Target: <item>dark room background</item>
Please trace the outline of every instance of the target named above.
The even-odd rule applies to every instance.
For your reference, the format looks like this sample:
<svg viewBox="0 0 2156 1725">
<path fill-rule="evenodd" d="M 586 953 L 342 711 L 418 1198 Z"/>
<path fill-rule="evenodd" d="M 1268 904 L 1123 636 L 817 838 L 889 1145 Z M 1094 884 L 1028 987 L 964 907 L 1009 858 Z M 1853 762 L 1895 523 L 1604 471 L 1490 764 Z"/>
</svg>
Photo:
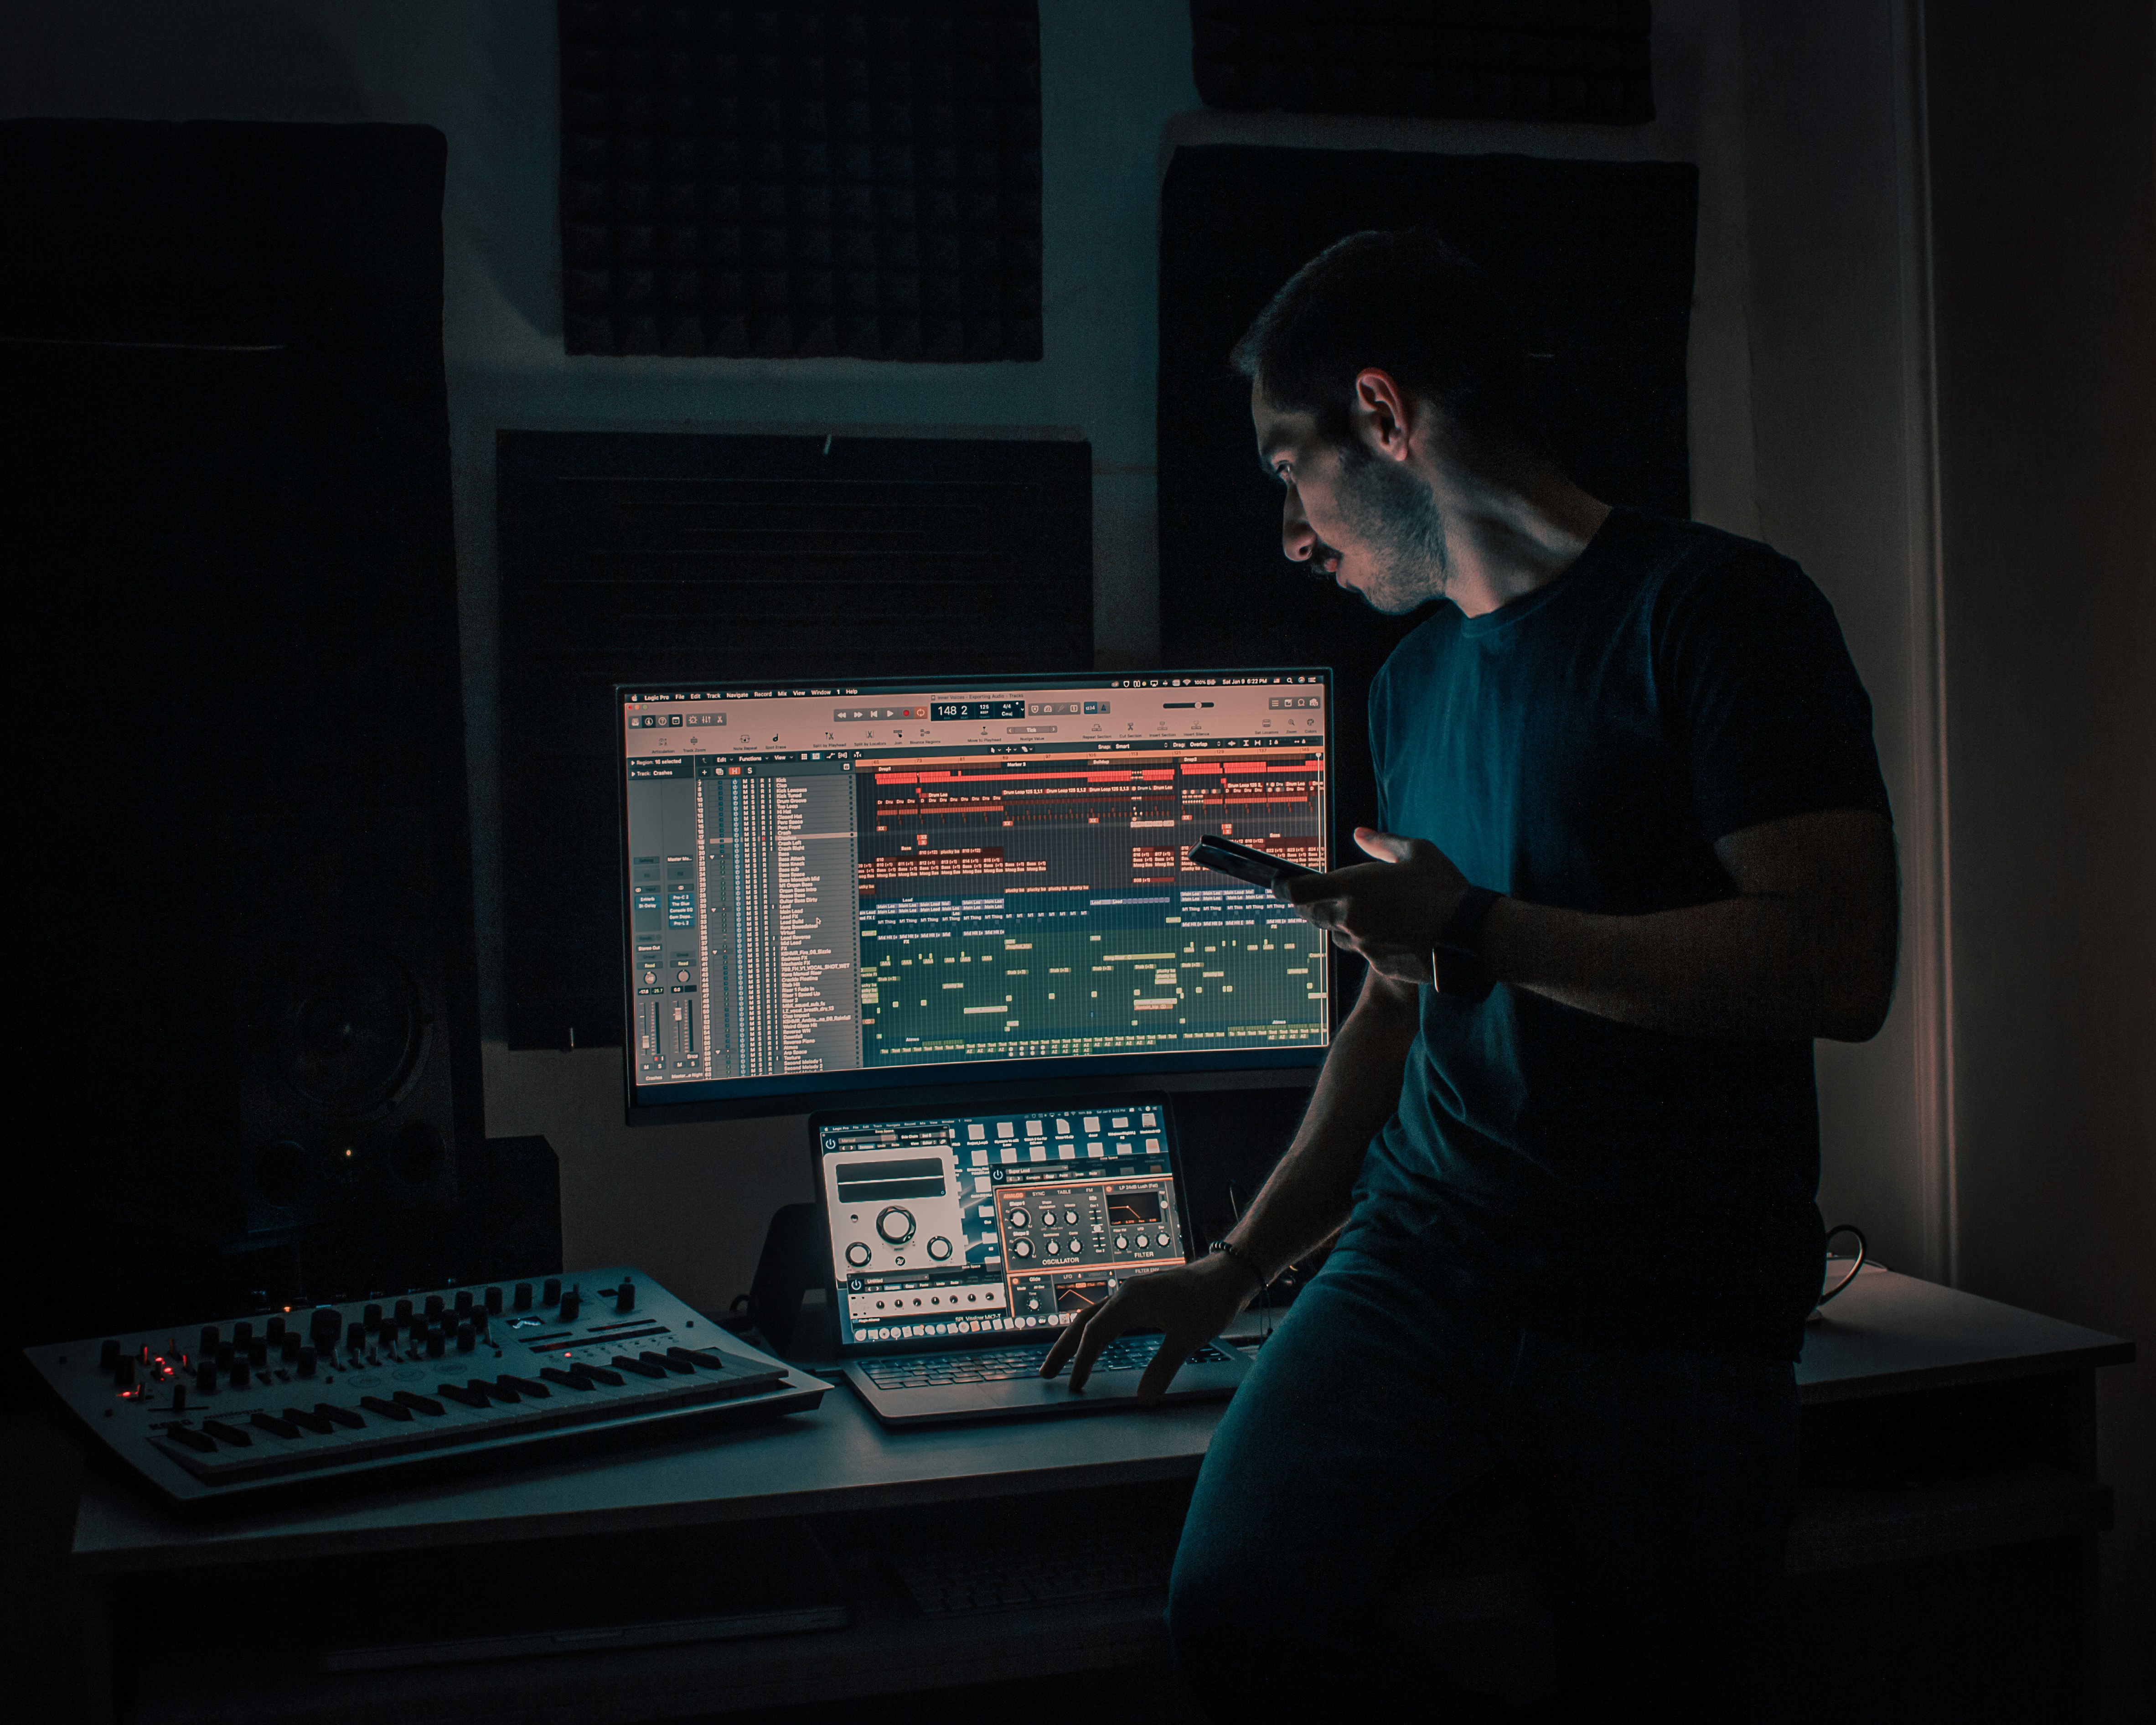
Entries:
<svg viewBox="0 0 2156 1725">
<path fill-rule="evenodd" d="M 690 1299 L 718 1305 L 744 1288 L 771 1209 L 807 1194 L 798 1119 L 629 1132 L 622 1126 L 618 1050 L 510 1050 L 502 996 L 501 762 L 519 743 L 501 725 L 494 452 L 501 430 L 757 432 L 1085 439 L 1093 456 L 1092 642 L 1102 668 L 1159 664 L 1165 636 L 1156 430 L 1161 187 L 1180 148 L 1401 151 L 1692 164 L 1698 198 L 1686 371 L 1691 512 L 1796 556 L 1834 601 L 1874 700 L 1907 896 L 1901 987 L 1887 1029 L 1870 1045 L 1820 1050 L 1827 1220 L 1860 1220 L 1889 1265 L 2140 1340 L 2144 1363 L 2103 1374 L 2103 1443 L 2122 1524 L 2106 1541 L 2107 1677 L 2120 1705 L 2156 1680 L 2156 556 L 2148 501 L 2156 493 L 2156 154 L 2149 7 L 2108 0 L 2039 18 L 2001 0 L 1835 0 L 1815 6 L 1667 0 L 1654 8 L 1655 120 L 1625 127 L 1234 115 L 1202 108 L 1193 80 L 1188 9 L 1161 0 L 1043 0 L 1043 357 L 959 364 L 572 356 L 563 349 L 553 8 L 522 0 L 208 0 L 58 6 L 0 5 L 0 116 L 409 122 L 447 137 L 444 319 L 488 1132 L 546 1134 L 560 1154 L 566 1255 L 574 1262 L 634 1261 Z"/>
</svg>

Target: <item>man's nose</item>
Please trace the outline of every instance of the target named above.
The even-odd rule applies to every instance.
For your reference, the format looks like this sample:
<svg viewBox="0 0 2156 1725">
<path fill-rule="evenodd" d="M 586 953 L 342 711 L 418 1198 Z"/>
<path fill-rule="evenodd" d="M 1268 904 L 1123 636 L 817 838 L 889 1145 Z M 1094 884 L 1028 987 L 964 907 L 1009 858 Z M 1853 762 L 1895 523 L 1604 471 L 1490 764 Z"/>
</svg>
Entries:
<svg viewBox="0 0 2156 1725">
<path fill-rule="evenodd" d="M 1296 488 L 1291 485 L 1286 488 L 1283 505 L 1282 529 L 1282 547 L 1284 554 L 1290 561 L 1307 562 L 1312 555 L 1318 539 L 1304 515 Z"/>
</svg>

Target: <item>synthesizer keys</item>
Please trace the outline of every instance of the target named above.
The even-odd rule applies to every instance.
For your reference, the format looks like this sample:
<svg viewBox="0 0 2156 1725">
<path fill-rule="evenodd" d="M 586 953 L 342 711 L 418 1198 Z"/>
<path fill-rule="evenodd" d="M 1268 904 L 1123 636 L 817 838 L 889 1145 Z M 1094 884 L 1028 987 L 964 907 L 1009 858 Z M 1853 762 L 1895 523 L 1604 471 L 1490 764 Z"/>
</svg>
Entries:
<svg viewBox="0 0 2156 1725">
<path fill-rule="evenodd" d="M 778 1414 L 817 1406 L 827 1385 L 747 1345 L 629 1268 L 618 1267 L 528 1283 L 451 1288 L 398 1297 L 308 1307 L 145 1333 L 54 1344 L 25 1350 L 33 1366 L 110 1450 L 181 1507 L 250 1502 L 306 1484 L 390 1479 L 424 1464 L 511 1465 L 568 1442 L 675 1435 L 696 1423 Z"/>
</svg>

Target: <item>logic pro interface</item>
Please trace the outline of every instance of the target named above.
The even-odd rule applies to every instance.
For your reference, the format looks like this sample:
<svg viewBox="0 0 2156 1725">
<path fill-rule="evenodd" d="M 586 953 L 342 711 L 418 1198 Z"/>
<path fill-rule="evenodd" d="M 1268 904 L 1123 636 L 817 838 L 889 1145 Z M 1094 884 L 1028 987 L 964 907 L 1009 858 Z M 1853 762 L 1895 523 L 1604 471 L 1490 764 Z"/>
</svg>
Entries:
<svg viewBox="0 0 2156 1725">
<path fill-rule="evenodd" d="M 1141 1096 L 1120 1105 L 1048 1106 L 930 1117 L 815 1122 L 822 1197 L 838 1293 L 839 1339 L 842 1348 L 1063 1327 L 1113 1294 L 1124 1281 L 1186 1262 L 1187 1242 L 1163 1101 Z"/>
<path fill-rule="evenodd" d="M 1327 954 L 1322 936 L 1261 890 L 1190 864 L 1188 847 L 1210 831 L 1317 869 L 1327 865 L 1332 693 L 1324 670 L 1007 680 L 998 683 L 619 689 L 630 1106 L 635 1110 L 855 1090 L 899 1094 L 929 1082 L 1317 1063 L 1332 1031 Z"/>
</svg>

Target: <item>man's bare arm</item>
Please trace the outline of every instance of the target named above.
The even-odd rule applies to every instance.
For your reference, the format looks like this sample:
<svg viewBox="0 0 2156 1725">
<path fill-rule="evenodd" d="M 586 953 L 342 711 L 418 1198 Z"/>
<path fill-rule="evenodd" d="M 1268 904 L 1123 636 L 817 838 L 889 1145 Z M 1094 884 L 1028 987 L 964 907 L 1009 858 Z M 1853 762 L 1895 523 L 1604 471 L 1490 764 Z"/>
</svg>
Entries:
<svg viewBox="0 0 2156 1725">
<path fill-rule="evenodd" d="M 1898 896 L 1891 823 L 1876 811 L 1845 808 L 1768 822 L 1721 839 L 1715 848 L 1735 891 L 1732 898 L 1642 916 L 1596 915 L 1506 897 L 1491 906 L 1480 931 L 1485 964 L 1497 980 L 1620 1022 L 1684 1034 L 1763 1040 L 1866 1040 L 1878 1030 L 1892 999 L 1898 933 Z M 1382 973 L 1405 983 L 1430 981 L 1431 951 L 1469 884 L 1448 857 L 1426 841 L 1358 829 L 1356 839 L 1372 860 L 1285 883 L 1276 891 Z"/>
<path fill-rule="evenodd" d="M 1054 1378 L 1069 1361 L 1072 1389 L 1081 1389 L 1101 1348 L 1131 1329 L 1160 1329 L 1164 1339 L 1141 1379 L 1137 1397 L 1147 1401 L 1165 1392 L 1181 1363 L 1194 1348 L 1219 1335 L 1267 1279 L 1335 1234 L 1349 1214 L 1352 1191 L 1370 1139 L 1397 1107 L 1406 1060 L 1417 1029 L 1418 989 L 1372 972 L 1327 1059 L 1296 1140 L 1229 1238 L 1239 1252 L 1202 1256 L 1182 1266 L 1131 1280 L 1060 1335 L 1042 1364 L 1042 1375 Z"/>
<path fill-rule="evenodd" d="M 1419 990 L 1372 970 L 1324 1065 L 1295 1140 L 1228 1238 L 1268 1280 L 1335 1235 L 1349 1214 L 1353 1189 L 1369 1142 L 1397 1108 L 1409 1053 L 1418 1028 Z"/>
<path fill-rule="evenodd" d="M 1715 848 L 1737 891 L 1731 899 L 1638 917 L 1595 915 L 1503 899 L 1492 906 L 1481 930 L 1485 963 L 1496 978 L 1609 1019 L 1676 1034 L 1747 1039 L 1866 1040 L 1881 1028 L 1892 999 L 1898 937 L 1898 892 L 1891 826 L 1882 814 L 1846 809 L 1772 821 L 1723 838 Z"/>
</svg>

